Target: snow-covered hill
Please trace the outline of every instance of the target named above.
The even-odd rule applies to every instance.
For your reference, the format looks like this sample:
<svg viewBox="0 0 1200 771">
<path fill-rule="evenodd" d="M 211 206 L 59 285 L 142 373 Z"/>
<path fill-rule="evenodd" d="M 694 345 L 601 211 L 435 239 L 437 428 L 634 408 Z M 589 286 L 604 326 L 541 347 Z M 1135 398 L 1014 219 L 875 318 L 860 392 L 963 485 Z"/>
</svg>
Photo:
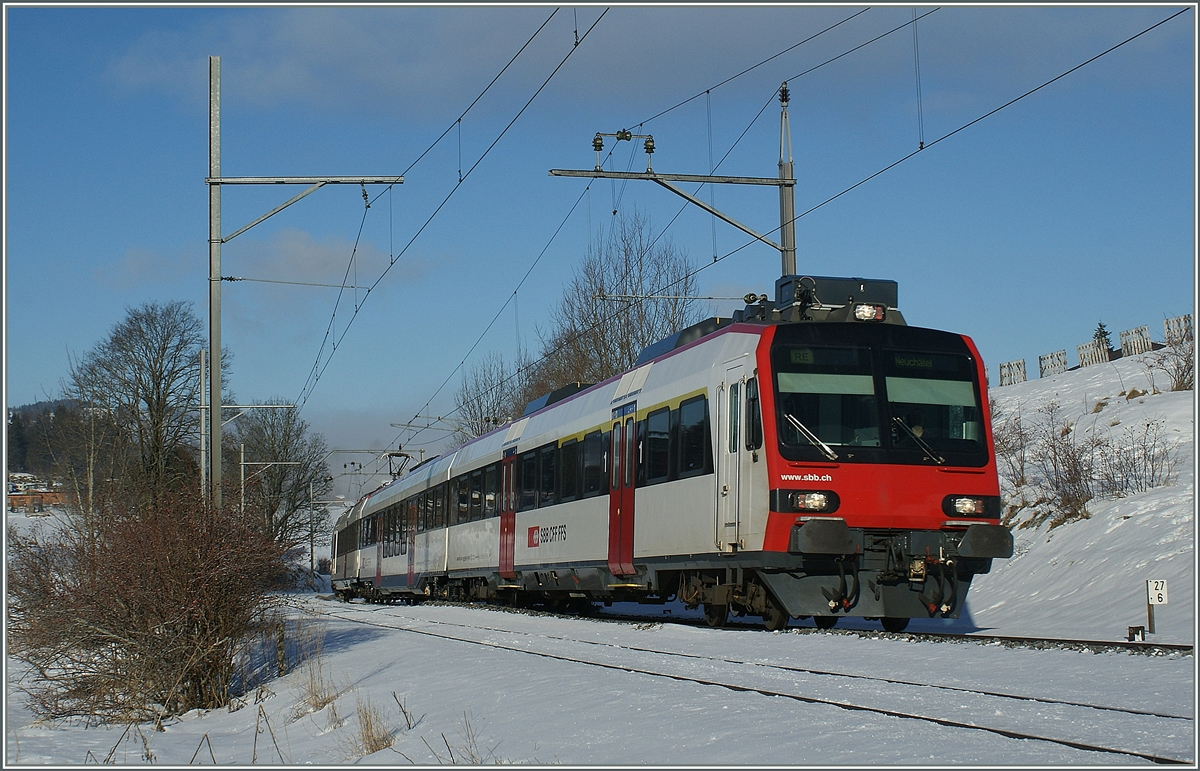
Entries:
<svg viewBox="0 0 1200 771">
<path fill-rule="evenodd" d="M 975 580 L 967 606 L 971 623 L 981 628 L 1004 634 L 1042 634 L 1081 639 L 1113 640 L 1124 638 L 1129 626 L 1146 624 L 1145 580 L 1167 580 L 1169 604 L 1156 608 L 1154 642 L 1193 643 L 1195 638 L 1195 512 L 1194 391 L 1153 393 L 1155 387 L 1167 387 L 1160 372 L 1152 384 L 1142 355 L 990 390 L 1002 412 L 1031 414 L 1049 401 L 1058 400 L 1064 417 L 1083 433 L 1107 434 L 1116 445 L 1128 436 L 1125 429 L 1163 420 L 1163 433 L 1174 457 L 1172 483 L 1119 499 L 1094 499 L 1088 503 L 1089 519 L 1075 521 L 1055 528 L 1015 529 L 1015 557 L 996 561 L 992 572 Z M 1125 397 L 1134 389 L 1148 393 L 1129 400 Z M 1107 402 L 1097 413 L 1096 402 Z"/>
</svg>

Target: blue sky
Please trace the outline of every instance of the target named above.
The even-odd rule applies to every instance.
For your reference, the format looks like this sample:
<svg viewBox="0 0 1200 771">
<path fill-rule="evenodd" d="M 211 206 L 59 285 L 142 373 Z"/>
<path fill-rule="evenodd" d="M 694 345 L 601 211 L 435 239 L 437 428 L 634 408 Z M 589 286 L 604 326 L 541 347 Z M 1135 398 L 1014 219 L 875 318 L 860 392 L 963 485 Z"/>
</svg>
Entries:
<svg viewBox="0 0 1200 771">
<path fill-rule="evenodd" d="M 911 27 L 802 76 L 798 75 L 913 18 L 911 6 L 877 6 L 718 89 L 713 86 L 866 7 L 611 7 L 552 7 L 184 8 L 22 7 L 5 7 L 5 399 L 12 406 L 56 395 L 70 355 L 92 348 L 132 305 L 186 299 L 207 320 L 207 64 L 210 54 L 222 59 L 222 171 L 227 176 L 407 175 L 404 185 L 369 190 L 376 199 L 366 216 L 358 187 L 326 187 L 223 247 L 224 275 L 339 284 L 354 256 L 351 278 L 374 291 L 343 294 L 333 324 L 339 349 L 321 348 L 339 290 L 267 283 L 223 283 L 224 345 L 233 352 L 232 387 L 239 401 L 306 398 L 302 415 L 334 447 L 438 450 L 435 431 L 409 441 L 388 424 L 451 411 L 459 364 L 504 302 L 510 302 L 470 358 L 537 344 L 537 330 L 594 234 L 608 227 L 613 209 L 642 212 L 661 231 L 684 202 L 653 184 L 554 179 L 548 169 L 593 167 L 592 135 L 627 128 L 656 137 L 656 171 L 707 174 L 710 142 L 722 174 L 775 176 L 780 118 L 771 94 L 788 78 L 798 211 L 804 211 L 915 150 L 920 136 Z M 898 166 L 797 222 L 799 272 L 898 280 L 901 308 L 911 324 L 962 331 L 975 339 L 996 382 L 998 363 L 1024 357 L 1034 373 L 1038 355 L 1085 342 L 1101 319 L 1112 333 L 1144 324 L 1160 339 L 1163 317 L 1192 312 L 1195 302 L 1195 8 Z M 927 144 L 1167 17 L 1183 6 L 945 7 L 918 22 L 924 139 Z M 698 273 L 702 295 L 773 293 L 779 253 L 754 244 Z M 687 206 L 663 235 L 701 266 L 744 245 L 740 231 Z M 779 226 L 774 188 L 717 189 L 716 206 L 762 233 Z M 223 233 L 232 233 L 300 190 L 241 186 L 223 191 Z M 418 236 L 419 229 L 573 47 L 576 34 L 584 38 L 548 84 Z M 548 24 L 461 122 L 418 163 L 413 163 L 460 115 L 548 17 Z M 613 168 L 644 168 L 645 155 L 623 143 Z M 739 303 L 714 301 L 712 311 L 727 316 Z M 316 362 L 324 375 L 305 389 Z"/>
</svg>

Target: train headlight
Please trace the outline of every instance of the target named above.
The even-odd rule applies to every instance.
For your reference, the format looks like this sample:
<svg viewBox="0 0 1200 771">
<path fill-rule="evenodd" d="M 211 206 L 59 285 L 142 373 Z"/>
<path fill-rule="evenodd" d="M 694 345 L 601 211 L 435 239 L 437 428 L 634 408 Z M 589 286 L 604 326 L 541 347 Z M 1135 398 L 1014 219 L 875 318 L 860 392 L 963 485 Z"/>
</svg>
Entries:
<svg viewBox="0 0 1200 771">
<path fill-rule="evenodd" d="M 854 318 L 861 321 L 883 321 L 885 314 L 885 306 L 872 304 L 859 304 L 854 307 Z"/>
<path fill-rule="evenodd" d="M 797 490 L 775 489 L 770 491 L 770 506 L 772 511 L 827 515 L 837 511 L 840 507 L 840 498 L 836 492 L 831 490 Z"/>
<path fill-rule="evenodd" d="M 998 519 L 1000 515 L 1000 496 L 993 496 L 973 494 L 952 494 L 944 497 L 942 501 L 942 511 L 948 518 L 973 517 L 981 517 L 989 519 Z"/>
<path fill-rule="evenodd" d="M 798 492 L 792 494 L 792 503 L 795 510 L 804 511 L 826 511 L 829 507 L 829 498 L 825 493 L 819 492 Z"/>
<path fill-rule="evenodd" d="M 962 515 L 982 515 L 984 512 L 984 502 L 982 499 L 969 497 L 955 497 L 952 502 L 955 513 Z"/>
</svg>

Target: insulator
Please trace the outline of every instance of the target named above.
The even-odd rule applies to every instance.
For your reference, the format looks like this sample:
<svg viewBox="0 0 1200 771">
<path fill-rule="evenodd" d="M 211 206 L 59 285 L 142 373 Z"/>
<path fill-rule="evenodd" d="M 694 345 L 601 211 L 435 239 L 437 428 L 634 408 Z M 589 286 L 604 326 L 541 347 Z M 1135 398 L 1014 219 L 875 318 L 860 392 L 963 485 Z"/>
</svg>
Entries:
<svg viewBox="0 0 1200 771">
<path fill-rule="evenodd" d="M 783 106 L 786 107 L 789 101 L 789 90 L 786 81 L 782 83 L 780 91 L 780 101 Z"/>
<path fill-rule="evenodd" d="M 651 154 L 655 151 L 654 142 L 652 136 L 648 136 L 645 141 L 644 146 L 645 151 L 647 154 Z"/>
<path fill-rule="evenodd" d="M 593 140 L 593 147 L 595 151 L 599 153 L 603 150 L 603 140 L 601 134 L 597 132 Z"/>
<path fill-rule="evenodd" d="M 623 129 L 616 132 L 616 138 L 618 141 L 623 140 L 629 141 L 632 137 L 631 131 Z"/>
</svg>

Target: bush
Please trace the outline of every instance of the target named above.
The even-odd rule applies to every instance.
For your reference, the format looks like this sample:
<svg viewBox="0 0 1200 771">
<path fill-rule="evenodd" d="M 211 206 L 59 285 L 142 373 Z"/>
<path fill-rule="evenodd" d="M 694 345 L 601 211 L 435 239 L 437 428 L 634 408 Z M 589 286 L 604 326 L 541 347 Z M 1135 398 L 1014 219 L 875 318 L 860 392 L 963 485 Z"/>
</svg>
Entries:
<svg viewBox="0 0 1200 771">
<path fill-rule="evenodd" d="M 1032 450 L 1032 457 L 1042 475 L 1043 484 L 1050 500 L 1057 511 L 1051 525 L 1089 517 L 1086 504 L 1094 497 L 1094 468 L 1097 452 L 1103 442 L 1096 437 L 1081 437 L 1072 425 L 1062 417 L 1061 407 L 1057 401 L 1052 401 L 1039 408 L 1040 420 L 1034 431 L 1035 444 Z"/>
<path fill-rule="evenodd" d="M 172 492 L 153 503 L 135 504 L 124 510 L 109 504 L 84 527 L 22 538 L 9 530 L 8 625 L 10 653 L 32 666 L 29 707 L 42 718 L 82 716 L 114 720 L 139 720 L 226 705 L 238 655 L 254 628 L 274 606 L 269 593 L 286 575 L 282 550 L 274 541 L 243 525 L 234 512 L 210 510 L 197 495 Z"/>
<path fill-rule="evenodd" d="M 1119 497 L 1148 490 L 1169 483 L 1173 475 L 1175 455 L 1166 439 L 1164 421 L 1149 422 L 1139 429 L 1131 426 L 1126 428 L 1121 441 L 1114 446 L 1112 442 L 1106 441 L 1098 463 L 1099 480 L 1102 493 L 1110 497 Z"/>
<path fill-rule="evenodd" d="M 1155 374 L 1160 372 L 1166 375 L 1170 382 L 1172 391 L 1192 390 L 1194 386 L 1194 371 L 1195 357 L 1194 338 L 1190 335 L 1185 335 L 1179 338 L 1172 338 L 1167 340 L 1165 347 L 1146 355 L 1145 368 L 1153 389 Z"/>
<path fill-rule="evenodd" d="M 1006 483 L 1003 522 L 1007 526 L 1022 528 L 1037 527 L 1048 521 L 1052 527 L 1089 516 L 1087 504 L 1097 496 L 1116 498 L 1169 484 L 1173 477 L 1177 453 L 1165 434 L 1165 423 L 1160 420 L 1125 428 L 1121 437 L 1115 440 L 1110 432 L 1085 435 L 1064 418 L 1058 401 L 1052 401 L 1037 408 L 1036 419 L 1022 423 L 1020 410 L 1007 416 L 994 406 L 992 411 L 998 466 Z"/>
</svg>

